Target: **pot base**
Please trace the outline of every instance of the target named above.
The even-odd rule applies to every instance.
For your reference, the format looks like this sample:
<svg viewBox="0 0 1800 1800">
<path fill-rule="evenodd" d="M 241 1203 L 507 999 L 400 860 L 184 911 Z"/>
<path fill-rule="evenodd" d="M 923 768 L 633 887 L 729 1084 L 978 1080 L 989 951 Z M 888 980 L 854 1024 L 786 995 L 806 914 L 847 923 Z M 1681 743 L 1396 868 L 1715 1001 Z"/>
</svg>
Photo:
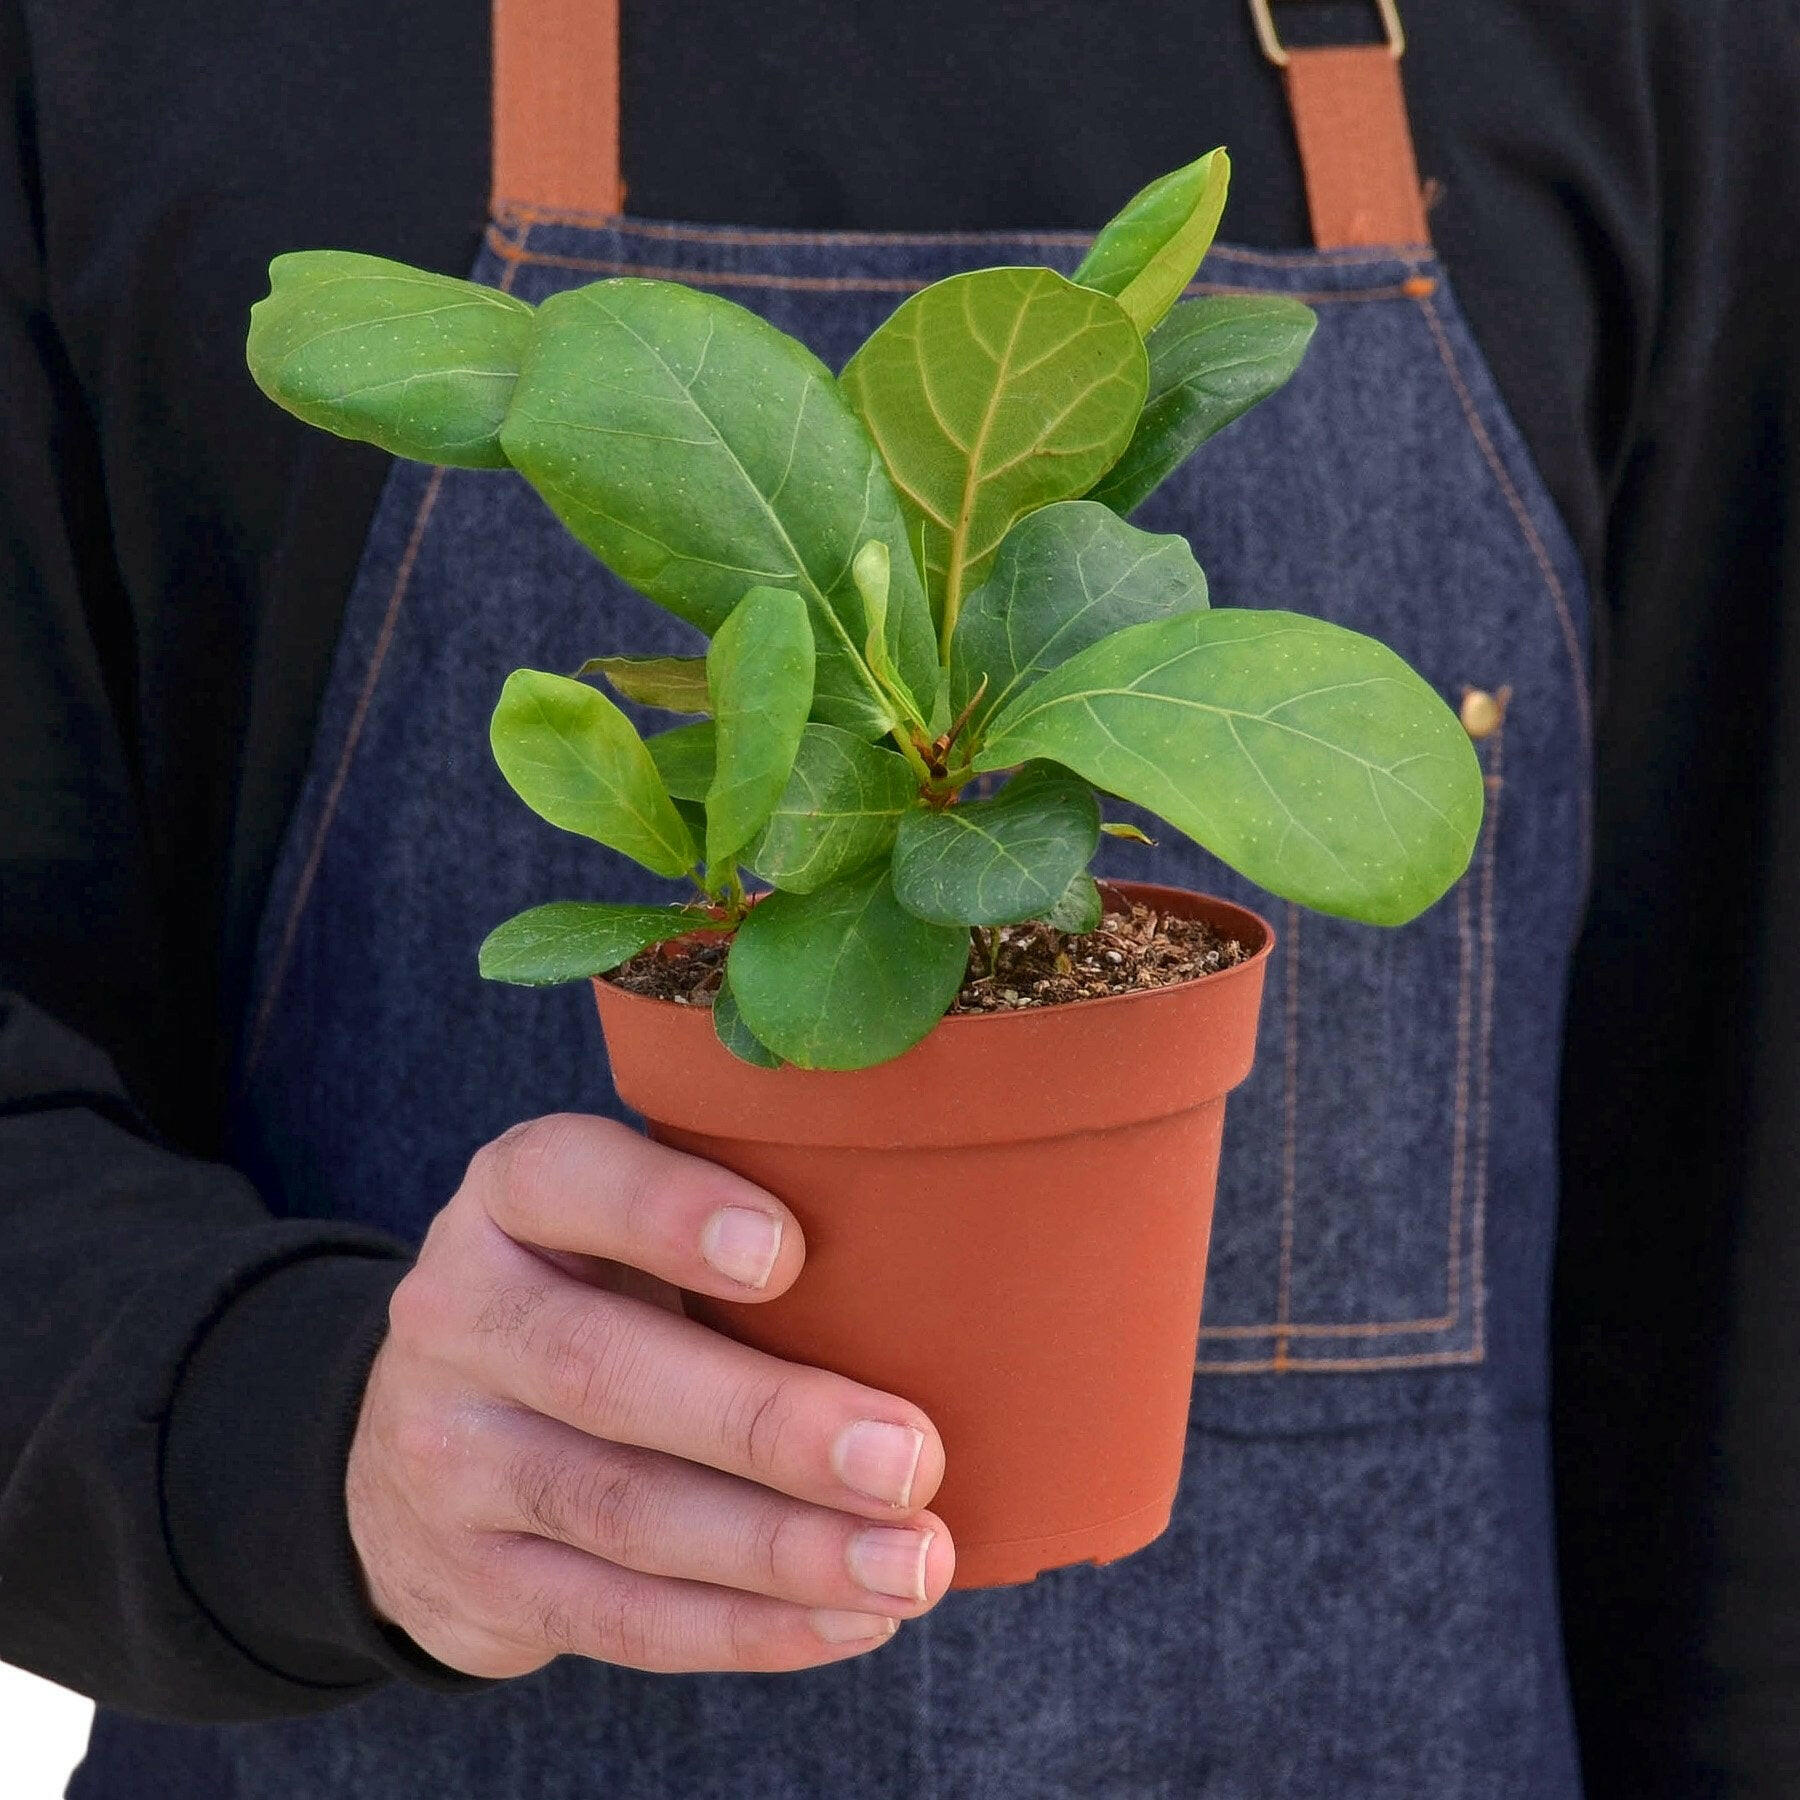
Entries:
<svg viewBox="0 0 1800 1800">
<path fill-rule="evenodd" d="M 1108 1521 L 1075 1530 L 1022 1539 L 966 1545 L 959 1543 L 952 1589 L 974 1589 L 1023 1584 L 1052 1569 L 1085 1563 L 1100 1567 L 1145 1548 L 1163 1534 L 1172 1519 L 1172 1500 L 1155 1503 Z"/>
</svg>

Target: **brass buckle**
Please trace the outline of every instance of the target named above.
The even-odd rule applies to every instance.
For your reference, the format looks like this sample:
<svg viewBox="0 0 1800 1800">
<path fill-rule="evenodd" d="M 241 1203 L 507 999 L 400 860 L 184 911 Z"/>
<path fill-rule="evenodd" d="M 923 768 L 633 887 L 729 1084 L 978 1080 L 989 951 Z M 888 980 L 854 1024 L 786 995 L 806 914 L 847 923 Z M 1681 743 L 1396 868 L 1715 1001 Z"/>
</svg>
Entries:
<svg viewBox="0 0 1800 1800">
<path fill-rule="evenodd" d="M 1279 67 L 1286 67 L 1291 59 L 1289 53 L 1280 41 L 1272 17 L 1270 0 L 1249 0 L 1250 12 L 1258 41 L 1263 53 L 1269 61 Z M 1386 37 L 1389 53 L 1397 60 L 1404 54 L 1405 40 L 1396 0 L 1375 0 Z"/>
</svg>

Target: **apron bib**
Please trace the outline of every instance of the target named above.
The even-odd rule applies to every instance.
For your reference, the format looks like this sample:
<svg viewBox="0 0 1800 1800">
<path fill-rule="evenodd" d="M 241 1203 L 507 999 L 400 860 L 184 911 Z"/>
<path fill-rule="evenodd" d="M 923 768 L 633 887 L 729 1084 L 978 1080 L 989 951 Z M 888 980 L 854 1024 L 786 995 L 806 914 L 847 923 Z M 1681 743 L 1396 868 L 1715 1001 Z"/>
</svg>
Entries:
<svg viewBox="0 0 1800 1800">
<path fill-rule="evenodd" d="M 1307 151 L 1340 191 L 1312 198 L 1326 248 L 1285 254 L 1214 248 L 1195 292 L 1293 294 L 1318 310 L 1319 330 L 1298 376 L 1167 482 L 1136 522 L 1190 538 L 1218 604 L 1293 608 L 1381 637 L 1456 705 L 1470 688 L 1504 697 L 1498 725 L 1478 740 L 1489 804 L 1476 859 L 1461 884 L 1415 924 L 1389 932 L 1283 908 L 1160 824 L 1155 853 L 1107 841 L 1106 870 L 1202 888 L 1270 911 L 1278 930 L 1255 1072 L 1230 1102 L 1182 1491 L 1167 1535 L 1119 1565 L 1062 1569 L 1015 1590 L 955 1593 L 872 1656 L 795 1676 L 653 1676 L 565 1658 L 532 1677 L 451 1699 L 397 1684 L 330 1715 L 253 1726 L 171 1727 L 103 1712 L 72 1794 L 88 1800 L 650 1800 L 1036 1800 L 1059 1795 L 1142 1800 L 1575 1800 L 1579 1790 L 1560 1650 L 1547 1474 L 1546 1333 L 1562 990 L 1585 891 L 1589 776 L 1584 603 L 1578 560 L 1427 244 L 1375 244 L 1345 161 Z M 345 617 L 310 771 L 267 906 L 236 1119 L 240 1158 L 281 1213 L 362 1220 L 418 1239 L 481 1143 L 522 1118 L 561 1109 L 619 1113 L 586 988 L 529 991 L 481 982 L 475 948 L 497 920 L 547 898 L 662 898 L 662 885 L 607 850 L 544 827 L 509 792 L 488 755 L 485 721 L 512 667 L 573 668 L 598 651 L 693 653 L 698 636 L 600 569 L 516 476 L 395 464 Z M 799 232 L 656 223 L 616 213 L 616 20 L 607 7 L 499 8 L 497 209 L 472 276 L 532 300 L 609 275 L 669 276 L 744 303 L 839 367 L 904 295 L 957 271 L 1007 262 L 1074 268 L 1086 236 Z M 1290 75 L 1303 148 L 1320 123 Z"/>
</svg>

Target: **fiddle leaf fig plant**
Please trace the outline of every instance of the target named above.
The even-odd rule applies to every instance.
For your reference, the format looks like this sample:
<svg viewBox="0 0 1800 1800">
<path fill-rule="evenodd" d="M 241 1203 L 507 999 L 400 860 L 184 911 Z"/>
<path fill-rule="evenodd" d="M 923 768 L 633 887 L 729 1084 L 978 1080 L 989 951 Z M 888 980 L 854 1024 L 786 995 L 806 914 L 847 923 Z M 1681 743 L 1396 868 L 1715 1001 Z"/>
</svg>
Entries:
<svg viewBox="0 0 1800 1800">
<path fill-rule="evenodd" d="M 953 1002 L 968 970 L 972 931 L 1034 919 L 1071 933 L 1094 928 L 1102 903 L 1089 867 L 1103 833 L 1149 842 L 1135 826 L 1101 820 L 1101 795 L 1141 804 L 1279 897 L 1370 924 L 1402 925 L 1436 901 L 1468 867 L 1480 824 L 1484 784 L 1470 740 L 1438 692 L 1381 643 L 1326 621 L 1277 610 L 1216 608 L 1187 541 L 1138 529 L 1128 516 L 1188 455 L 1294 373 L 1314 327 L 1309 309 L 1279 296 L 1184 297 L 1222 215 L 1230 166 L 1220 150 L 1147 186 L 1100 234 L 1072 279 L 1047 268 L 985 268 L 937 283 L 908 298 L 835 376 L 809 350 L 740 306 L 667 280 L 608 278 L 530 305 L 484 287 L 341 251 L 282 255 L 252 316 L 247 360 L 266 394 L 310 423 L 423 460 L 516 470 L 603 564 L 710 639 L 704 657 L 597 655 L 571 675 L 519 669 L 501 687 L 490 735 L 500 773 L 540 817 L 690 885 L 691 899 L 661 907 L 563 899 L 498 925 L 479 952 L 484 976 L 529 985 L 601 975 L 660 941 L 710 932 L 730 942 L 713 1022 L 725 1048 L 749 1062 L 847 1070 L 882 1062 L 920 1041 Z M 594 680 L 671 721 L 644 737 Z"/>
</svg>

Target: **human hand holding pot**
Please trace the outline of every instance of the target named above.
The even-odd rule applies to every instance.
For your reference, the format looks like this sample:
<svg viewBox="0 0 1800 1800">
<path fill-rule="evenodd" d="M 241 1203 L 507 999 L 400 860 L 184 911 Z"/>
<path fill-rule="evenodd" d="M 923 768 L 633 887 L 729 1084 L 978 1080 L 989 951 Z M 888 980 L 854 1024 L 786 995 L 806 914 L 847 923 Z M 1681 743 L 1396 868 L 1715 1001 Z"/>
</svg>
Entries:
<svg viewBox="0 0 1800 1800">
<path fill-rule="evenodd" d="M 751 1350 L 681 1316 L 675 1286 L 737 1301 L 775 1297 L 794 1283 L 806 1255 L 799 1224 L 780 1202 L 727 1170 L 654 1144 L 610 1120 L 567 1114 L 522 1124 L 480 1149 L 391 1300 L 391 1330 L 372 1368 L 346 1474 L 349 1525 L 375 1609 L 443 1663 L 485 1677 L 524 1675 L 564 1652 L 653 1671 L 789 1670 L 838 1661 L 876 1647 L 947 1591 L 955 1557 L 943 1522 L 918 1507 L 937 1490 L 945 1464 L 938 1434 L 917 1406 L 837 1376 Z"/>
</svg>

